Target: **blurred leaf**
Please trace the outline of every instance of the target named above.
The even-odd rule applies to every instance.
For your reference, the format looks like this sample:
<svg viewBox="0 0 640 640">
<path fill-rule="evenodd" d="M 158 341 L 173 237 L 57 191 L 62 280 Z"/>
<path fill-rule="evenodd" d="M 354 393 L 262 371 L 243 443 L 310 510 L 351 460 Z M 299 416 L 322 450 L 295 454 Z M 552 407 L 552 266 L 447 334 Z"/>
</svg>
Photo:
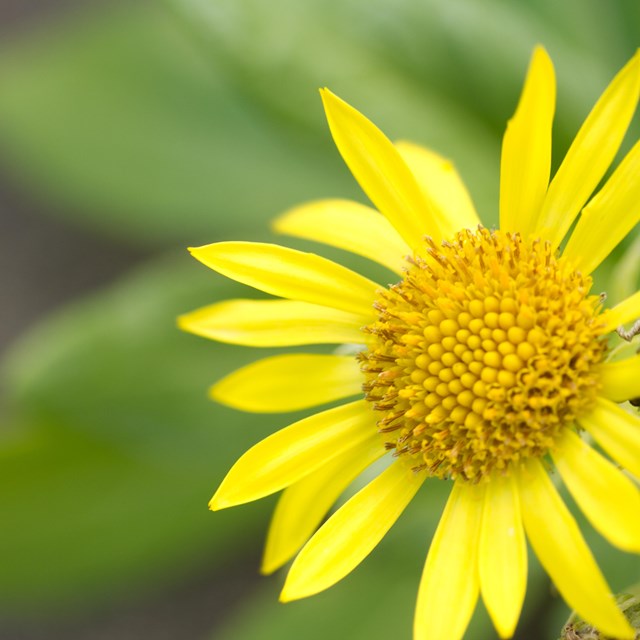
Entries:
<svg viewBox="0 0 640 640">
<path fill-rule="evenodd" d="M 4 146 L 5 163 L 12 163 L 15 175 L 35 188 L 41 197 L 58 204 L 59 213 L 137 242 L 193 242 L 195 238 L 215 238 L 241 226 L 266 226 L 266 219 L 299 200 L 325 194 L 356 193 L 327 138 L 323 146 L 316 138 L 268 117 L 259 107 L 242 98 L 224 82 L 215 61 L 203 60 L 169 14 L 156 4 L 126 3 L 89 11 L 69 24 L 46 27 L 4 46 L 0 56 L 0 138 Z M 317 121 L 322 119 L 320 102 L 315 91 Z"/>
<path fill-rule="evenodd" d="M 611 278 L 610 304 L 615 304 L 623 300 L 637 291 L 640 285 L 640 234 L 636 228 L 635 234 L 628 237 L 622 246 L 618 248 L 622 255 L 615 267 L 612 271 Z"/>
<path fill-rule="evenodd" d="M 91 10 L 67 25 L 49 26 L 4 46 L 0 56 L 0 139 L 17 176 L 55 204 L 59 213 L 141 243 L 224 236 L 241 226 L 260 228 L 277 212 L 301 200 L 324 196 L 361 196 L 332 147 L 316 89 L 326 84 L 364 112 L 394 138 L 417 139 L 456 161 L 488 225 L 496 221 L 499 139 L 516 102 L 532 47 L 539 41 L 548 46 L 558 69 L 560 87 L 555 153 L 558 159 L 596 96 L 635 48 L 639 29 L 628 26 L 637 9 L 624 1 L 613 11 L 600 0 L 568 0 L 560 12 L 546 0 L 529 4 L 489 0 L 370 1 L 280 0 L 267 4 L 254 0 L 164 0 L 170 12 L 157 3 L 132 3 Z"/>
<path fill-rule="evenodd" d="M 261 228 L 274 214 L 299 201 L 322 196 L 361 196 L 332 147 L 316 88 L 327 85 L 362 110 L 394 138 L 416 139 L 455 160 L 487 224 L 496 222 L 499 139 L 516 102 L 532 47 L 540 41 L 550 49 L 559 73 L 559 96 L 554 151 L 557 162 L 593 101 L 636 46 L 638 35 L 637 6 L 624 0 L 613 8 L 602 0 L 567 0 L 561 10 L 551 0 L 515 3 L 498 0 L 404 0 L 399 3 L 388 0 L 312 0 L 308 2 L 244 0 L 165 0 L 164 4 L 137 2 L 87 10 L 73 22 L 52 26 L 5 44 L 0 54 L 0 139 L 4 144 L 5 162 L 14 166 L 15 175 L 55 205 L 60 214 L 140 243 L 223 237 L 240 227 Z"/>
<path fill-rule="evenodd" d="M 210 568 L 247 552 L 254 558 L 263 543 L 271 500 L 211 515 L 206 504 L 230 466 L 247 448 L 271 432 L 296 420 L 301 414 L 255 416 L 228 409 L 208 400 L 206 391 L 210 384 L 235 368 L 276 351 L 220 344 L 177 331 L 176 316 L 217 300 L 255 295 L 253 291 L 230 281 L 198 264 L 187 253 L 157 261 L 83 302 L 69 306 L 28 333 L 5 358 L 0 373 L 3 388 L 0 442 L 0 483 L 12 490 L 0 493 L 0 512 L 12 515 L 0 534 L 0 552 L 6 557 L 0 577 L 0 615 L 51 613 L 81 606 L 103 606 L 111 600 L 136 597 L 202 570 L 203 562 Z M 330 248 L 324 253 L 387 283 L 390 274 L 380 266 Z M 318 249 L 312 242 L 297 242 L 306 249 Z M 319 351 L 327 348 L 306 347 L 304 351 Z"/>
<path fill-rule="evenodd" d="M 286 4 L 262 25 L 263 11 L 254 22 L 260 34 L 270 34 L 270 49 L 258 38 L 250 49 L 251 33 L 227 22 L 224 15 L 206 35 L 221 44 L 214 52 L 208 39 L 190 27 L 198 15 L 179 20 L 158 5 L 136 3 L 89 11 L 69 24 L 48 27 L 5 45 L 0 53 L 0 139 L 4 144 L 5 163 L 11 163 L 17 176 L 55 204 L 59 213 L 137 242 L 217 237 L 241 226 L 262 226 L 277 212 L 301 200 L 323 196 L 361 196 L 331 143 L 317 92 L 319 86 L 329 83 L 382 125 L 394 123 L 387 131 L 392 137 L 417 138 L 454 157 L 463 149 L 465 165 L 474 167 L 472 183 L 482 204 L 495 201 L 497 140 L 467 111 L 408 78 L 399 77 L 375 52 L 362 47 L 362 43 L 336 31 L 329 42 L 318 17 L 342 18 L 338 6 L 302 5 L 291 12 Z M 245 71 L 234 54 L 241 49 L 254 65 Z M 246 19 L 254 7 L 238 5 Z M 298 71 L 294 78 L 287 70 L 292 64 Z M 282 23 L 274 23 L 275 15 L 287 17 Z M 294 33 L 305 40 L 287 40 Z"/>
<path fill-rule="evenodd" d="M 516 104 L 532 48 L 540 42 L 549 48 L 558 69 L 560 98 L 555 126 L 554 150 L 559 161 L 587 111 L 616 71 L 634 53 L 640 29 L 629 26 L 630 16 L 638 11 L 631 3 L 623 2 L 614 11 L 602 0 L 582 0 L 568 0 L 561 11 L 549 0 L 530 3 L 499 0 L 372 0 L 311 0 L 302 4 L 292 0 L 279 0 L 266 4 L 258 0 L 165 0 L 208 47 L 208 59 L 228 61 L 219 69 L 243 94 L 289 121 L 296 121 L 308 128 L 317 128 L 318 120 L 310 98 L 315 87 L 326 85 L 370 116 L 393 138 L 415 138 L 455 161 L 469 186 L 485 222 L 496 223 L 499 141 Z M 627 38 L 619 37 L 623 30 L 629 32 Z"/>
<path fill-rule="evenodd" d="M 6 405 L 0 469 L 0 512 L 6 514 L 0 535 L 0 552 L 4 559 L 0 579 L 0 609 L 5 613 L 50 611 L 79 604 L 94 605 L 116 598 L 133 597 L 202 569 L 204 558 L 209 568 L 241 552 L 248 543 L 257 552 L 265 529 L 269 502 L 214 515 L 207 511 L 207 503 L 216 486 L 238 455 L 273 429 L 286 425 L 290 416 L 262 416 L 249 422 L 246 415 L 220 406 L 206 399 L 206 386 L 224 373 L 255 358 L 254 350 L 225 346 L 179 332 L 175 327 L 175 316 L 198 305 L 238 294 L 240 288 L 197 265 L 186 255 L 151 266 L 86 302 L 72 306 L 34 330 L 14 349 L 2 368 Z"/>
</svg>

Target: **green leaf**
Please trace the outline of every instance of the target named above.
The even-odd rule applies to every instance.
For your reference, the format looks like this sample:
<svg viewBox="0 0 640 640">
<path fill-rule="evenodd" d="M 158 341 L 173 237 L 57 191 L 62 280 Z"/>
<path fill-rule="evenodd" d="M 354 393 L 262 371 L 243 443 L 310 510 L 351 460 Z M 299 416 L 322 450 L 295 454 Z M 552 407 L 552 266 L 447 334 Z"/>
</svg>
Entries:
<svg viewBox="0 0 640 640">
<path fill-rule="evenodd" d="M 30 333 L 9 355 L 2 368 L 5 401 L 2 422 L 5 428 L 0 453 L 0 510 L 5 516 L 0 534 L 0 552 L 4 558 L 0 579 L 0 611 L 5 614 L 55 612 L 77 606 L 105 606 L 110 600 L 131 599 L 242 554 L 247 547 L 254 555 L 260 548 L 266 527 L 269 502 L 214 514 L 207 510 L 207 501 L 236 457 L 266 434 L 288 423 L 290 416 L 248 416 L 207 400 L 207 385 L 230 370 L 255 358 L 255 350 L 219 345 L 176 330 L 175 316 L 197 306 L 247 292 L 194 263 L 186 254 L 149 266 L 91 299 L 69 307 Z"/>
<path fill-rule="evenodd" d="M 241 227 L 250 236 L 277 213 L 302 200 L 326 196 L 362 197 L 332 147 L 316 90 L 326 84 L 379 124 L 393 138 L 408 138 L 429 145 L 456 162 L 487 225 L 496 222 L 499 140 L 518 98 L 531 48 L 539 41 L 548 47 L 558 68 L 559 92 L 554 151 L 556 164 L 593 101 L 637 45 L 637 6 L 623 1 L 612 8 L 598 0 L 569 0 L 559 9 L 554 2 L 506 3 L 501 0 L 431 0 L 427 2 L 376 0 L 311 0 L 302 4 L 293 0 L 167 0 L 161 3 L 131 3 L 87 10 L 68 24 L 49 25 L 4 45 L 0 53 L 0 138 L 15 175 L 61 215 L 138 243 L 161 243 L 228 236 Z"/>
<path fill-rule="evenodd" d="M 134 3 L 94 9 L 72 22 L 47 28 L 4 46 L 0 56 L 0 137 L 16 177 L 35 190 L 40 198 L 53 202 L 61 215 L 140 243 L 193 243 L 195 238 L 212 238 L 227 234 L 239 225 L 265 227 L 267 219 L 299 200 L 334 193 L 356 193 L 347 175 L 333 154 L 327 138 L 324 145 L 304 132 L 295 132 L 231 89 L 218 71 L 219 62 L 203 58 L 169 14 L 158 5 Z M 317 120 L 323 119 L 319 98 L 316 105 Z"/>
<path fill-rule="evenodd" d="M 305 199 L 334 196 L 363 197 L 334 149 L 324 119 L 317 88 L 329 84 L 386 128 L 391 137 L 416 138 L 435 147 L 464 164 L 482 208 L 492 211 L 498 154 L 497 139 L 467 110 L 385 64 L 380 51 L 369 50 L 343 31 L 323 31 L 344 17 L 338 3 L 326 7 L 316 2 L 300 8 L 286 3 L 267 14 L 248 3 L 206 5 L 214 14 L 205 31 L 193 29 L 201 15 L 180 13 L 181 21 L 157 3 L 119 5 L 88 11 L 68 24 L 49 26 L 6 44 L 0 52 L 0 133 L 6 157 L 16 176 L 63 215 L 134 242 L 193 242 L 194 238 L 215 239 L 239 228 L 260 229 L 278 212 Z M 274 20 L 277 15 L 292 15 L 298 18 L 296 22 Z M 226 14 L 239 12 L 240 23 Z"/>
</svg>

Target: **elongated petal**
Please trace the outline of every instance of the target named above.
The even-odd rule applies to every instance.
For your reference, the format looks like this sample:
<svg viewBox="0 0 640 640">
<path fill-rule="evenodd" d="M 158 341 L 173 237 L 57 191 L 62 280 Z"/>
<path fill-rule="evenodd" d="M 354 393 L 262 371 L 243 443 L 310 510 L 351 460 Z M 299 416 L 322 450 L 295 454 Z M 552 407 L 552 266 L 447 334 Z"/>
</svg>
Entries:
<svg viewBox="0 0 640 640">
<path fill-rule="evenodd" d="M 597 530 L 614 545 L 626 551 L 640 551 L 640 493 L 634 483 L 617 468 L 587 444 L 574 432 L 567 430 L 552 455 L 555 463 L 564 481 L 575 500 L 593 526 Z"/>
<path fill-rule="evenodd" d="M 428 149 L 417 144 L 405 141 L 399 141 L 394 144 L 416 178 L 425 195 L 440 212 L 439 217 L 443 220 L 445 235 L 451 235 L 465 228 L 473 229 L 477 227 L 480 221 L 469 194 L 456 169 L 451 161 Z"/>
<path fill-rule="evenodd" d="M 232 279 L 270 294 L 286 298 L 323 305 L 353 313 L 367 315 L 370 311 L 379 285 L 348 269 L 322 257 L 272 244 L 247 242 L 222 242 L 190 249 L 193 256 L 210 268 Z"/>
<path fill-rule="evenodd" d="M 333 199 L 314 201 L 297 207 L 285 213 L 273 223 L 273 229 L 279 233 L 320 242 L 343 249 L 365 257 L 381 264 L 398 274 L 407 266 L 405 257 L 411 254 L 411 249 L 385 217 L 370 207 L 348 200 Z"/>
<path fill-rule="evenodd" d="M 348 486 L 366 467 L 386 453 L 380 445 L 380 436 L 373 432 L 370 439 L 351 449 L 284 490 L 274 511 L 267 538 L 261 570 L 265 574 L 272 573 L 291 559 L 313 534 L 331 507 Z"/>
<path fill-rule="evenodd" d="M 623 402 L 635 398 L 640 397 L 640 355 L 636 355 L 616 362 L 603 363 L 599 369 L 602 386 L 600 394 L 604 397 L 615 402 Z"/>
<path fill-rule="evenodd" d="M 592 435 L 598 443 L 616 462 L 640 479 L 640 418 L 627 412 L 610 401 L 601 398 L 597 402 L 596 406 L 590 413 L 579 420 L 580 425 Z"/>
<path fill-rule="evenodd" d="M 634 632 L 618 608 L 608 586 L 579 530 L 578 525 L 558 494 L 539 460 L 531 459 L 523 466 L 518 474 L 518 480 L 525 530 L 536 555 L 569 606 L 577 611 L 579 615 L 596 627 L 605 635 L 630 640 L 634 637 Z"/>
<path fill-rule="evenodd" d="M 419 588 L 414 625 L 414 640 L 459 640 L 463 637 L 476 604 L 479 592 L 478 559 L 479 533 L 482 520 L 484 485 L 474 485 L 456 481 L 431 544 Z"/>
<path fill-rule="evenodd" d="M 640 86 L 640 55 L 636 54 L 616 76 L 597 102 L 576 136 L 548 190 L 536 228 L 538 234 L 551 242 L 554 246 L 558 246 L 578 213 L 603 176 L 616 154 L 636 108 Z"/>
<path fill-rule="evenodd" d="M 313 595 L 333 585 L 353 570 L 375 547 L 395 522 L 422 484 L 426 476 L 412 471 L 401 462 L 396 461 L 388 468 L 341 507 L 319 530 L 303 548 L 291 567 L 281 595 L 281 601 L 289 601 Z"/>
<path fill-rule="evenodd" d="M 368 440 L 375 431 L 375 419 L 365 401 L 361 400 L 322 412 L 299 421 L 273 434 L 252 447 L 236 462 L 223 481 L 210 502 L 210 509 L 217 510 L 252 501 L 274 493 L 294 483 L 344 452 Z"/>
<path fill-rule="evenodd" d="M 344 160 L 363 190 L 381 213 L 385 215 L 410 247 L 414 250 L 421 245 L 423 236 L 429 235 L 440 241 L 443 234 L 443 221 L 439 216 L 439 212 L 426 199 L 415 178 L 390 140 L 371 122 L 356 110 L 325 88 L 321 93 L 329 126 L 336 145 Z"/>
<path fill-rule="evenodd" d="M 504 477 L 496 476 L 488 484 L 485 495 L 479 551 L 479 565 L 480 587 L 484 602 L 498 632 L 502 638 L 511 638 L 515 630 L 525 597 L 527 578 L 527 553 L 525 536 L 521 517 L 519 496 L 513 476 Z"/>
<path fill-rule="evenodd" d="M 604 317 L 605 325 L 605 331 L 612 331 L 623 325 L 640 319 L 640 290 L 609 310 Z"/>
<path fill-rule="evenodd" d="M 361 329 L 376 318 L 372 312 L 369 316 L 355 314 L 304 302 L 284 300 L 259 300 L 235 299 L 207 306 L 179 317 L 178 326 L 183 330 L 221 342 L 258 347 L 291 346 L 313 344 L 364 344 L 369 338 Z"/>
<path fill-rule="evenodd" d="M 556 86 L 553 64 L 544 48 L 537 46 L 534 51 L 521 97 L 513 118 L 508 122 L 502 145 L 500 185 L 500 228 L 506 231 L 520 231 L 525 238 L 533 231 L 536 219 L 545 196 L 550 177 L 551 157 L 552 123 L 555 110 Z"/>
<path fill-rule="evenodd" d="M 233 372 L 211 388 L 211 396 L 217 401 L 240 410 L 258 412 L 283 412 L 299 410 L 362 393 L 363 376 L 355 356 L 304 354 L 285 354 L 260 360 Z"/>
<path fill-rule="evenodd" d="M 571 259 L 576 267 L 584 273 L 590 273 L 597 267 L 640 220 L 640 142 L 638 142 L 628 154 L 604 186 L 584 208 L 576 226 L 571 235 L 563 254 Z"/>
</svg>

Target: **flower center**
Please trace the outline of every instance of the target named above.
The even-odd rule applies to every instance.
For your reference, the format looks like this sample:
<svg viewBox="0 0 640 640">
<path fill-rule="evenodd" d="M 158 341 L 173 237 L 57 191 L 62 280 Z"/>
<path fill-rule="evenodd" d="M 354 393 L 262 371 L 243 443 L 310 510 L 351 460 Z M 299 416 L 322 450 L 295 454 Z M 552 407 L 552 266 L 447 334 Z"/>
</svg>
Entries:
<svg viewBox="0 0 640 640">
<path fill-rule="evenodd" d="M 565 259 L 556 256 L 549 243 L 538 239 L 526 241 L 518 234 L 480 228 L 476 231 L 464 230 L 440 247 L 427 237 L 426 256 L 411 258 L 403 281 L 380 292 L 375 304 L 379 319 L 364 330 L 376 336 L 376 343 L 360 355 L 366 396 L 380 416 L 376 425 L 385 438 L 385 446 L 409 461 L 415 469 L 437 476 L 477 481 L 497 470 L 508 471 L 511 465 L 533 456 L 540 457 L 551 449 L 562 430 L 593 405 L 599 386 L 597 367 L 607 350 L 598 316 L 601 308 L 599 296 L 588 296 L 592 279 L 572 269 Z"/>
</svg>

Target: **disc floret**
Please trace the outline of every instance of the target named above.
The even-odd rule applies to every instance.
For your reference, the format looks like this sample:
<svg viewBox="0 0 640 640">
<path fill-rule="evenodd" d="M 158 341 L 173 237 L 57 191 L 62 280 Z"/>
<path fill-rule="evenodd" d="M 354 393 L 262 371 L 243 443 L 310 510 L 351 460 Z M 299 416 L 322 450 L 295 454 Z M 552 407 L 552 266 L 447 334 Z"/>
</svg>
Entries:
<svg viewBox="0 0 640 640">
<path fill-rule="evenodd" d="M 567 261 L 556 256 L 550 244 L 539 239 L 525 240 L 518 234 L 481 229 L 460 231 L 452 241 L 437 245 L 428 237 L 423 257 L 410 258 L 403 281 L 380 293 L 375 305 L 380 318 L 365 329 L 378 339 L 361 357 L 366 396 L 379 414 L 378 428 L 385 438 L 385 446 L 409 461 L 415 469 L 437 476 L 477 481 L 526 458 L 542 456 L 552 448 L 560 433 L 593 405 L 599 386 L 597 368 L 607 348 L 601 336 L 600 297 L 589 295 L 591 279 L 572 269 Z"/>
</svg>

